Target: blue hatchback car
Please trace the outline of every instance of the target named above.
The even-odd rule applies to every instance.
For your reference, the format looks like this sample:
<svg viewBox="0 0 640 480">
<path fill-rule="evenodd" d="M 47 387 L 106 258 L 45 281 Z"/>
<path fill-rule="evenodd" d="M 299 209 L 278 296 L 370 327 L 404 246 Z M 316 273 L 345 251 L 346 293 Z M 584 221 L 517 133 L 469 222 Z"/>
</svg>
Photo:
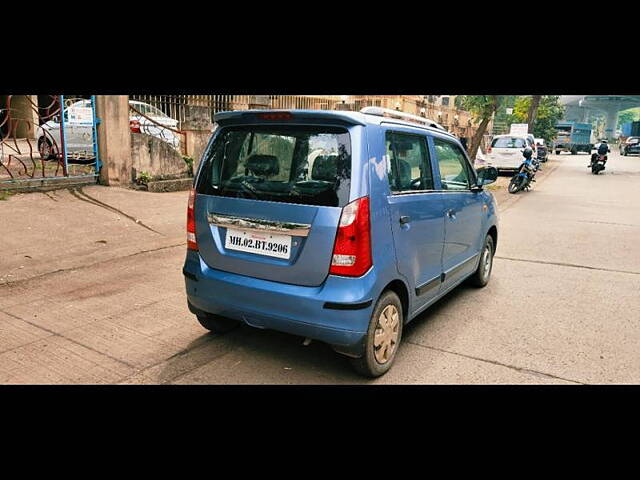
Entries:
<svg viewBox="0 0 640 480">
<path fill-rule="evenodd" d="M 402 335 L 403 326 L 464 280 L 481 287 L 488 283 L 498 239 L 498 222 L 494 197 L 482 187 L 496 180 L 498 172 L 492 167 L 475 170 L 457 138 L 435 123 L 424 118 L 370 106 L 360 112 L 290 110 L 221 112 L 214 117 L 218 126 L 201 159 L 188 204 L 186 261 L 183 268 L 189 309 L 206 329 L 223 334 L 243 322 L 254 327 L 276 330 L 329 343 L 337 352 L 348 355 L 357 371 L 369 377 L 381 376 L 392 366 Z"/>
</svg>

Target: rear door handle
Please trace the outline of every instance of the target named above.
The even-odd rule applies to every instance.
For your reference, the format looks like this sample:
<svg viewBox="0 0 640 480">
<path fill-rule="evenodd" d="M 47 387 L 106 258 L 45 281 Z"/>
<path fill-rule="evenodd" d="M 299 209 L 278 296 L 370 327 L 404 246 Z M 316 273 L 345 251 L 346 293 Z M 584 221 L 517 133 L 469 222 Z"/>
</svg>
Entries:
<svg viewBox="0 0 640 480">
<path fill-rule="evenodd" d="M 406 225 L 404 224 L 410 223 L 411 219 L 410 216 L 401 216 L 399 220 L 399 221 L 401 225 Z"/>
</svg>

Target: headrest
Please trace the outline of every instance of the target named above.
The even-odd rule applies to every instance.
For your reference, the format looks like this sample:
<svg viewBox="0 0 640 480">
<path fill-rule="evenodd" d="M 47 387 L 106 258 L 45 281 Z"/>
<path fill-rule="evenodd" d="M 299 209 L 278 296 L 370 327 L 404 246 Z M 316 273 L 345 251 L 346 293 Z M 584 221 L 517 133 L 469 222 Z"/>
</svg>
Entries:
<svg viewBox="0 0 640 480">
<path fill-rule="evenodd" d="M 252 173 L 257 176 L 262 176 L 266 177 L 278 175 L 279 171 L 279 165 L 278 158 L 273 155 L 267 155 L 255 154 L 248 158 L 246 162 L 246 168 Z"/>
<path fill-rule="evenodd" d="M 402 159 L 398 159 L 398 172 L 400 183 L 401 188 L 409 188 L 411 181 L 411 168 L 410 164 L 406 161 Z"/>
<path fill-rule="evenodd" d="M 337 165 L 338 155 L 327 155 L 325 156 L 319 156 L 315 159 L 312 170 L 312 180 L 335 181 L 337 176 Z"/>
</svg>

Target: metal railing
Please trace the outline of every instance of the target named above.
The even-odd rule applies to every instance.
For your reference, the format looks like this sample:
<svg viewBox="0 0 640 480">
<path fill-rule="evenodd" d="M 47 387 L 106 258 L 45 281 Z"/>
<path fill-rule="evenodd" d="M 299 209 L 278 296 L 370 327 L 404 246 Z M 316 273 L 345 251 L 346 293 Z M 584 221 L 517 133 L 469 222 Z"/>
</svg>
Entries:
<svg viewBox="0 0 640 480">
<path fill-rule="evenodd" d="M 178 131 L 186 118 L 186 106 L 201 106 L 209 109 L 212 122 L 214 114 L 221 111 L 244 110 L 251 108 L 344 110 L 359 111 L 363 108 L 372 106 L 393 109 L 432 119 L 442 125 L 450 132 L 460 137 L 471 138 L 476 129 L 476 123 L 469 112 L 451 106 L 437 105 L 429 100 L 428 96 L 407 95 L 387 96 L 327 96 L 275 95 L 259 97 L 248 95 L 131 95 L 130 99 L 149 104 L 161 110 L 168 116 L 178 121 Z"/>
<path fill-rule="evenodd" d="M 0 185 L 47 180 L 57 180 L 73 178 L 96 177 L 99 167 L 95 142 L 95 113 L 93 109 L 94 102 L 92 97 L 88 97 L 88 103 L 92 117 L 85 126 L 78 127 L 76 122 L 71 122 L 70 126 L 64 127 L 68 120 L 68 107 L 76 102 L 87 99 L 80 96 L 38 95 L 38 102 L 29 95 L 8 95 L 4 105 L 0 105 Z M 61 110 L 61 102 L 65 108 Z"/>
</svg>

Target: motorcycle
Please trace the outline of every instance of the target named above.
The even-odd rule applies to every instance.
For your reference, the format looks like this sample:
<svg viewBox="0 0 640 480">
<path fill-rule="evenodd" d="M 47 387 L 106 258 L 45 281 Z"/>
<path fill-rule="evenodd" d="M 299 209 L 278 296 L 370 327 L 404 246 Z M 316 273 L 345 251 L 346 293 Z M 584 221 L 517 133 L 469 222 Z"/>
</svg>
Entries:
<svg viewBox="0 0 640 480">
<path fill-rule="evenodd" d="M 511 179 L 508 189 L 509 193 L 514 194 L 522 190 L 528 190 L 533 182 L 535 182 L 535 175 L 540 166 L 539 162 L 531 156 L 533 153 L 531 148 L 527 147 L 523 152 L 524 159 L 517 172 Z"/>
<path fill-rule="evenodd" d="M 592 156 L 592 160 L 590 166 L 592 173 L 596 175 L 601 171 L 605 169 L 605 165 L 607 161 L 607 156 L 603 154 L 594 153 Z"/>
</svg>

